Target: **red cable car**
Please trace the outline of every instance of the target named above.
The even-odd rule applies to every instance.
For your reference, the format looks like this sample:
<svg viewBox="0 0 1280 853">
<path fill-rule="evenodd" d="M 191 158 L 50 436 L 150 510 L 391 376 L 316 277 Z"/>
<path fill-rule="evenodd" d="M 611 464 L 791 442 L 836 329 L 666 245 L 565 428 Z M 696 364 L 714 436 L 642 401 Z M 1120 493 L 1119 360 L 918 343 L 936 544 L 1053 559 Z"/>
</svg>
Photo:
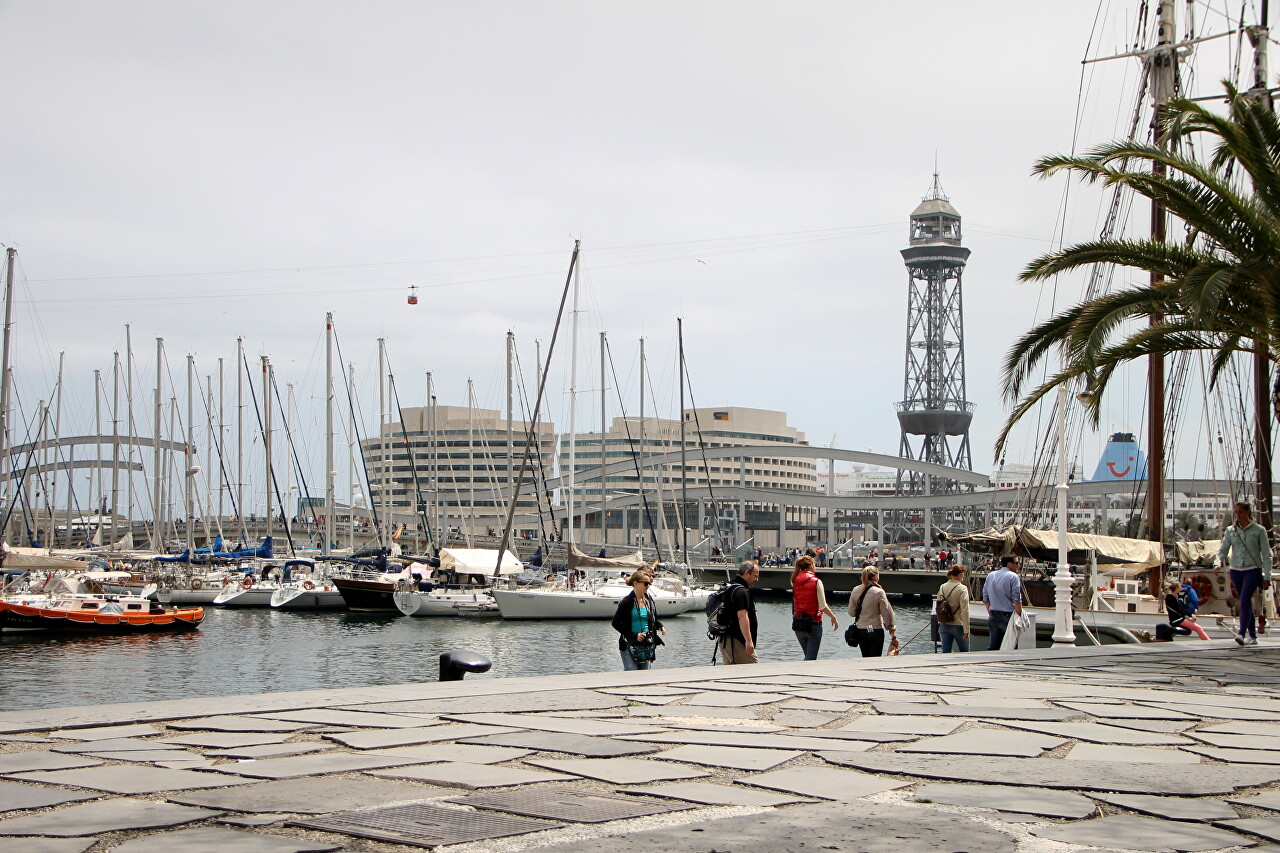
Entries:
<svg viewBox="0 0 1280 853">
<path fill-rule="evenodd" d="M 413 305 L 418 305 L 417 286 L 409 286 L 410 293 L 407 299 L 407 303 L 412 306 Z"/>
</svg>

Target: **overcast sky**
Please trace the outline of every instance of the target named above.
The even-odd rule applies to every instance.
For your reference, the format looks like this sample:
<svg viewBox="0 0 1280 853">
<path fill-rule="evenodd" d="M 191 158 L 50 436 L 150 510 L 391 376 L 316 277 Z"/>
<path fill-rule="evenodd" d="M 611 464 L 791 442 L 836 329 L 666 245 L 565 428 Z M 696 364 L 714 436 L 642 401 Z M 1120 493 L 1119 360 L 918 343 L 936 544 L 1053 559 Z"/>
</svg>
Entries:
<svg viewBox="0 0 1280 853">
<path fill-rule="evenodd" d="M 582 389 L 598 389 L 598 331 L 607 331 L 629 413 L 637 409 L 637 339 L 646 337 L 659 411 L 675 414 L 675 318 L 682 317 L 696 403 L 782 409 L 811 442 L 896 454 L 900 435 L 892 404 L 902 396 L 907 278 L 901 259 L 909 215 L 929 187 L 936 162 L 973 252 L 964 280 L 969 396 L 978 406 L 971 434 L 975 468 L 992 470 L 992 443 L 1006 410 L 997 390 L 1000 358 L 1014 337 L 1048 310 L 1053 292 L 1014 281 L 1027 260 L 1049 249 L 1065 214 L 1067 240 L 1088 239 L 1098 228 L 1100 193 L 1076 187 L 1063 214 L 1064 180 L 1041 182 L 1028 175 L 1038 156 L 1072 149 L 1083 56 L 1120 52 L 1132 27 L 1132 4 L 1083 2 L 499 2 L 0 2 L 4 182 L 0 240 L 20 251 L 14 356 L 24 417 L 50 392 L 58 353 L 65 350 L 69 374 L 64 420 L 92 428 L 91 371 L 109 372 L 129 322 L 138 359 L 138 418 L 149 425 L 155 337 L 163 337 L 180 400 L 187 353 L 204 376 L 244 338 L 249 356 L 270 355 L 281 382 L 296 383 L 308 442 L 319 447 L 324 312 L 333 311 L 345 359 L 355 363 L 366 413 L 376 413 L 375 338 L 385 337 L 404 405 L 422 404 L 424 371 L 434 371 L 440 402 L 465 406 L 468 376 L 483 407 L 501 407 L 505 332 L 513 330 L 531 379 L 535 338 L 547 343 L 574 238 L 583 240 Z M 1083 148 L 1123 132 L 1139 66 L 1130 58 L 1091 68 L 1078 130 Z M 557 349 L 548 415 L 566 428 L 567 331 Z M 1137 393 L 1110 401 L 1104 431 L 1142 427 Z M 1029 429 L 1009 453 L 1029 461 L 1037 442 Z M 598 424 L 598 394 L 580 408 L 580 422 Z M 1081 451 L 1090 470 L 1100 444 L 1089 438 Z M 1079 294 L 1079 282 L 1062 282 L 1059 304 Z M 1222 17 L 1202 12 L 1201 30 L 1221 29 Z M 1228 73 L 1216 65 L 1201 73 L 1209 84 Z M 417 307 L 406 305 L 409 285 L 419 286 Z"/>
</svg>

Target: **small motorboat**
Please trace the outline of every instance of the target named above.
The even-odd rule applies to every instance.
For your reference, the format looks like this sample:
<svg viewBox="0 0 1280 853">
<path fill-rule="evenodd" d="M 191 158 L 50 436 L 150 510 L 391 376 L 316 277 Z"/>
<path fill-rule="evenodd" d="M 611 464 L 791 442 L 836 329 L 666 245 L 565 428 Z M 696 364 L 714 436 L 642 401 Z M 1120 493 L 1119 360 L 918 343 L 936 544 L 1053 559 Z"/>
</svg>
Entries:
<svg viewBox="0 0 1280 853">
<path fill-rule="evenodd" d="M 138 596 L 117 596 L 88 591 L 93 585 L 92 579 L 83 575 L 59 579 L 59 589 L 0 597 L 0 633 L 23 632 L 89 633 L 140 633 L 191 630 L 198 628 L 204 617 L 204 608 L 167 608 L 154 601 Z"/>
</svg>

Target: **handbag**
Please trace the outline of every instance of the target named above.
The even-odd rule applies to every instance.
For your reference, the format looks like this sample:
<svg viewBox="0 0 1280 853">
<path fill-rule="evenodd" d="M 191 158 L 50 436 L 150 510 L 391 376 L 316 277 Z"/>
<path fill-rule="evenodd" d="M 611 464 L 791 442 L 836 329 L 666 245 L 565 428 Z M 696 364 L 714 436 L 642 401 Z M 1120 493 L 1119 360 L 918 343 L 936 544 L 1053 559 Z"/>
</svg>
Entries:
<svg viewBox="0 0 1280 853">
<path fill-rule="evenodd" d="M 799 632 L 806 633 L 810 632 L 814 624 L 814 620 L 812 614 L 806 613 L 798 613 L 793 615 L 792 626 L 792 630 Z"/>
<path fill-rule="evenodd" d="M 847 645 L 852 646 L 859 646 L 865 630 L 858 627 L 857 622 L 860 616 L 865 597 L 871 587 L 867 585 L 859 598 L 856 606 L 852 624 L 846 629 L 845 638 Z"/>
<path fill-rule="evenodd" d="M 656 643 L 651 642 L 633 643 L 627 642 L 627 651 L 634 661 L 638 663 L 647 662 L 654 662 L 656 655 Z"/>
</svg>

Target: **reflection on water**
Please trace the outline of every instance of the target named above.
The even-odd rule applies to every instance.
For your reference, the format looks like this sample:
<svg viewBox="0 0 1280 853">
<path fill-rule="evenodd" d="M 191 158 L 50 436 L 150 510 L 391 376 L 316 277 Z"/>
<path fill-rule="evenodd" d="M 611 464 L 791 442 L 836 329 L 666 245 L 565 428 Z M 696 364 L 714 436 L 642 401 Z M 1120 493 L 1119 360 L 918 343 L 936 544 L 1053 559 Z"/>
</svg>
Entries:
<svg viewBox="0 0 1280 853">
<path fill-rule="evenodd" d="M 440 653 L 461 647 L 487 655 L 495 662 L 492 672 L 469 678 L 544 675 L 621 670 L 616 635 L 607 621 L 506 622 L 500 619 L 420 618 L 364 613 L 310 613 L 209 608 L 200 631 L 171 634 L 87 637 L 5 636 L 0 642 L 0 710 L 436 681 Z M 696 612 L 667 620 L 666 645 L 658 650 L 658 668 L 709 665 L 712 650 L 703 613 Z M 765 662 L 801 659 L 800 647 L 790 629 L 790 598 L 778 597 L 758 601 L 760 629 L 759 657 Z M 847 600 L 831 602 L 840 619 L 840 632 L 826 631 L 819 659 L 849 658 L 857 654 L 843 643 L 843 628 L 848 624 Z M 928 622 L 929 604 L 896 602 L 899 638 L 905 642 Z M 905 654 L 933 652 L 926 628 L 904 650 Z"/>
</svg>

